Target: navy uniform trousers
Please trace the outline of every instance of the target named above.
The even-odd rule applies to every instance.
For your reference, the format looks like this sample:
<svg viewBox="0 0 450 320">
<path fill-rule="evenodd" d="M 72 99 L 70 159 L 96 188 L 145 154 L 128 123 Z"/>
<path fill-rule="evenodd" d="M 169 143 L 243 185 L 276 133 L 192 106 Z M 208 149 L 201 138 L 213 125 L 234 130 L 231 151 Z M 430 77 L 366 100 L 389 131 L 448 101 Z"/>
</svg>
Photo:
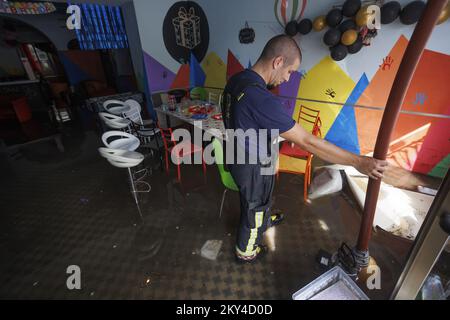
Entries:
<svg viewBox="0 0 450 320">
<path fill-rule="evenodd" d="M 275 175 L 262 175 L 261 172 L 262 165 L 258 164 L 234 164 L 230 166 L 230 171 L 239 189 L 240 197 L 240 223 L 238 232 L 236 249 L 241 255 L 248 256 L 255 254 L 257 245 L 261 243 L 262 236 L 268 226 L 271 214 L 270 210 L 272 202 L 272 195 L 274 187 Z"/>
</svg>

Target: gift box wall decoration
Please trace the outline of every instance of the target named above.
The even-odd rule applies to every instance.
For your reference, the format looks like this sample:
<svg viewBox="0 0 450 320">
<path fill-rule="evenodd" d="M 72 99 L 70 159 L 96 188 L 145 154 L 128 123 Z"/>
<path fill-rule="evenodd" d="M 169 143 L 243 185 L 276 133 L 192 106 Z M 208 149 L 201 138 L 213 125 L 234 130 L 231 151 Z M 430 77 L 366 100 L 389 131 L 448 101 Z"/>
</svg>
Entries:
<svg viewBox="0 0 450 320">
<path fill-rule="evenodd" d="M 175 36 L 177 45 L 192 49 L 199 45 L 201 41 L 200 28 L 200 17 L 195 15 L 195 9 L 191 6 L 187 12 L 186 7 L 181 7 L 178 12 L 178 16 L 172 20 L 174 28 Z"/>
<path fill-rule="evenodd" d="M 163 38 L 165 46 L 171 57 L 181 64 L 189 63 L 192 52 L 200 64 L 207 52 L 209 41 L 209 28 L 207 19 L 203 10 L 199 4 L 193 1 L 177 1 L 168 10 L 164 19 L 163 26 Z"/>
</svg>

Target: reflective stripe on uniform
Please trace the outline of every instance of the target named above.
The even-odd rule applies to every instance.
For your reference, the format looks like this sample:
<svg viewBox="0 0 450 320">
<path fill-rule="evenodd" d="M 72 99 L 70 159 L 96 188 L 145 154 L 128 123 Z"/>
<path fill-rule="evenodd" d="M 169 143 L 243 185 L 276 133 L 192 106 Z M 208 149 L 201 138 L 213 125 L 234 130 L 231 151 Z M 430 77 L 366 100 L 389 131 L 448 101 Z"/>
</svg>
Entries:
<svg viewBox="0 0 450 320">
<path fill-rule="evenodd" d="M 262 225 L 263 221 L 263 217 L 264 211 L 259 211 L 261 212 L 256 212 L 255 217 L 255 228 L 250 229 L 250 237 L 247 244 L 245 252 L 242 252 L 237 246 L 236 248 L 237 252 L 242 255 L 245 256 L 250 256 L 255 254 L 256 253 L 256 249 L 254 247 L 258 234 L 258 230 Z"/>
</svg>

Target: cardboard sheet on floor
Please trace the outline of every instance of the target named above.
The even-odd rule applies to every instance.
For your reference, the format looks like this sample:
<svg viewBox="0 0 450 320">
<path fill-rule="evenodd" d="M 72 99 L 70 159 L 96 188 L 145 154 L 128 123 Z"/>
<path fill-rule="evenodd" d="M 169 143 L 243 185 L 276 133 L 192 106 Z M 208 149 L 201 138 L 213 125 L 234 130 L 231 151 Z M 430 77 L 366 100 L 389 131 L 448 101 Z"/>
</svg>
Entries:
<svg viewBox="0 0 450 320">
<path fill-rule="evenodd" d="M 412 240 L 414 240 L 435 197 L 415 192 L 396 188 L 382 182 L 373 224 L 374 227 L 378 226 L 383 229 L 396 235 Z M 361 208 L 363 208 L 367 190 L 368 178 L 360 174 L 356 169 L 350 167 L 345 169 L 346 176 L 350 187 Z"/>
</svg>

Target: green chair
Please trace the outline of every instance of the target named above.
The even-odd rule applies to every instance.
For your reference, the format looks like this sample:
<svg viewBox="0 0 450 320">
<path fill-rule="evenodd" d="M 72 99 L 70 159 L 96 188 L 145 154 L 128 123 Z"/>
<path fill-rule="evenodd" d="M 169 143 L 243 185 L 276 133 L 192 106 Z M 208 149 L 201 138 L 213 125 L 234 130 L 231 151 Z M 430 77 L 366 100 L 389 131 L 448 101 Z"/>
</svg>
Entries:
<svg viewBox="0 0 450 320">
<path fill-rule="evenodd" d="M 220 219 L 223 207 L 226 193 L 229 189 L 235 191 L 239 191 L 239 190 L 230 172 L 225 170 L 224 163 L 224 157 L 222 144 L 219 139 L 213 138 L 213 146 L 216 164 L 217 164 L 222 183 L 226 187 L 223 193 L 222 198 L 220 209 L 219 217 Z"/>
<path fill-rule="evenodd" d="M 207 99 L 207 91 L 202 87 L 193 87 L 190 92 L 190 96 L 191 100 L 199 100 L 206 101 Z"/>
</svg>

